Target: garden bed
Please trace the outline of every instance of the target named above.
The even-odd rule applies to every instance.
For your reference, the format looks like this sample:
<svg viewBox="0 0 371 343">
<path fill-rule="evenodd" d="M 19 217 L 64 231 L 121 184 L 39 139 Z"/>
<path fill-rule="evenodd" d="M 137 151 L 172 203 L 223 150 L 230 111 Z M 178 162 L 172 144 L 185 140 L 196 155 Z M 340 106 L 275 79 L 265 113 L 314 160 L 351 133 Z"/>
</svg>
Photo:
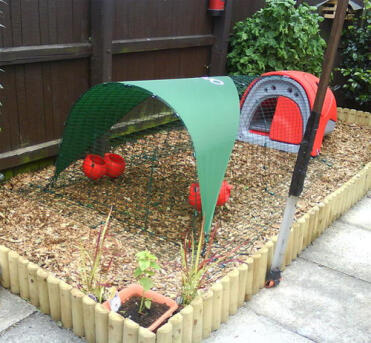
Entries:
<svg viewBox="0 0 371 343">
<path fill-rule="evenodd" d="M 81 172 L 81 160 L 64 172 L 66 176 L 49 193 L 42 190 L 53 174 L 53 167 L 34 173 L 19 175 L 3 185 L 0 190 L 0 244 L 6 246 L 75 287 L 79 286 L 79 269 L 80 247 L 89 245 L 105 220 L 110 206 L 114 207 L 108 242 L 115 251 L 116 257 L 106 280 L 121 288 L 134 281 L 135 253 L 146 248 L 158 257 L 161 269 L 154 278 L 155 289 L 172 298 L 178 297 L 180 289 L 180 259 L 179 244 L 187 232 L 198 227 L 200 218 L 187 202 L 189 184 L 195 181 L 195 163 L 186 132 L 181 128 L 169 131 L 157 129 L 138 137 L 129 144 L 116 146 L 115 152 L 122 154 L 129 162 L 123 177 L 113 180 L 105 179 L 96 183 L 86 179 Z M 236 142 L 225 179 L 233 186 L 231 200 L 225 207 L 217 208 L 214 222 L 220 223 L 213 254 L 224 255 L 234 249 L 233 262 L 215 267 L 209 273 L 206 286 L 225 275 L 249 255 L 253 254 L 278 232 L 296 155 L 256 146 L 241 142 Z M 362 169 L 365 164 L 370 161 L 370 128 L 342 122 L 338 122 L 334 132 L 325 138 L 321 154 L 311 161 L 303 195 L 298 205 L 297 218 L 319 203 L 328 195 Z M 150 158 L 155 146 L 162 146 L 165 141 L 173 141 L 169 152 L 158 159 L 155 166 Z M 151 174 L 153 179 L 150 199 L 148 199 L 148 181 Z M 137 156 L 147 156 L 138 163 Z M 147 213 L 146 223 L 143 222 L 143 213 Z"/>
</svg>

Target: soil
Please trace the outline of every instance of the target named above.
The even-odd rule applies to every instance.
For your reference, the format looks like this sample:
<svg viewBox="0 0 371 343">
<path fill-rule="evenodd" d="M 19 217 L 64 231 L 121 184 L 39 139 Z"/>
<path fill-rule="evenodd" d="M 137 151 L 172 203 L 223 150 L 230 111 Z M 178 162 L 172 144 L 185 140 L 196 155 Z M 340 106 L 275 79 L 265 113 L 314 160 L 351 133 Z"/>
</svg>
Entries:
<svg viewBox="0 0 371 343">
<path fill-rule="evenodd" d="M 81 159 L 62 173 L 55 188 L 46 191 L 42 188 L 47 185 L 54 172 L 54 166 L 37 172 L 18 175 L 0 187 L 0 244 L 5 245 L 75 287 L 81 286 L 81 249 L 94 251 L 94 243 L 112 205 L 113 211 L 103 258 L 110 267 L 105 272 L 103 281 L 120 289 L 135 281 L 136 252 L 149 249 L 158 258 L 161 269 L 153 276 L 154 290 L 174 299 L 180 294 L 181 274 L 180 243 L 187 232 L 197 229 L 201 220 L 199 215 L 188 204 L 189 185 L 196 180 L 195 161 L 186 130 L 177 128 L 172 131 L 157 129 L 115 147 L 112 151 L 125 157 L 127 164 L 124 174 L 116 179 L 103 178 L 97 181 L 88 180 L 81 171 Z M 224 255 L 233 251 L 230 263 L 214 265 L 205 278 L 205 287 L 224 275 L 258 249 L 277 233 L 281 221 L 296 155 L 236 141 L 224 180 L 233 186 L 230 200 L 225 206 L 216 208 L 214 222 L 220 225 L 212 251 L 212 255 Z M 320 155 L 311 159 L 303 191 L 297 206 L 296 218 L 300 217 L 363 168 L 370 160 L 371 128 L 338 122 L 333 133 L 325 137 Z"/>
<path fill-rule="evenodd" d="M 165 313 L 169 309 L 169 305 L 157 303 L 152 301 L 150 309 L 145 308 L 142 313 L 138 313 L 139 305 L 140 307 L 141 297 L 137 296 L 133 296 L 123 304 L 121 306 L 118 312 L 121 315 L 126 318 L 129 318 L 143 327 L 148 327 Z"/>
</svg>

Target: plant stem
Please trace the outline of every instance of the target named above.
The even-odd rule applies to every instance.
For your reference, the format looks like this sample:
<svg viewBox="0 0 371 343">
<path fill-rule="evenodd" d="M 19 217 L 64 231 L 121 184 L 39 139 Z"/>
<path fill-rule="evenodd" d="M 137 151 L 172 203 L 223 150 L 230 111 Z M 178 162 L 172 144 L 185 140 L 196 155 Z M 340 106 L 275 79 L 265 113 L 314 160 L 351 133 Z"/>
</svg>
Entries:
<svg viewBox="0 0 371 343">
<path fill-rule="evenodd" d="M 143 293 L 142 295 L 140 304 L 138 313 L 143 314 L 143 308 L 145 299 L 144 295 L 144 291 L 143 289 Z"/>
</svg>

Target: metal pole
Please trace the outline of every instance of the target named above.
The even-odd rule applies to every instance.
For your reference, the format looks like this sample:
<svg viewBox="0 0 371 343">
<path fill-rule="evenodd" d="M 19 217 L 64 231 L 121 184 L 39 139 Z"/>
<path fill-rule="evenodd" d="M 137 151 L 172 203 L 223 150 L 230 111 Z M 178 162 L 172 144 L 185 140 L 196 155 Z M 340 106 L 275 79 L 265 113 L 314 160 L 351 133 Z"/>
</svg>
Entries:
<svg viewBox="0 0 371 343">
<path fill-rule="evenodd" d="M 268 273 L 266 287 L 273 287 L 279 284 L 281 277 L 281 272 L 280 267 L 283 263 L 289 236 L 290 230 L 294 217 L 296 209 L 296 204 L 303 189 L 304 182 L 309 162 L 311 152 L 318 127 L 320 116 L 330 77 L 340 37 L 349 0 L 339 0 L 335 18 L 333 23 L 328 46 L 324 58 L 322 66 L 322 71 L 314 104 L 309 118 L 306 127 L 303 139 L 300 146 L 290 186 L 288 199 L 285 208 L 282 222 L 280 226 L 279 235 L 270 271 Z"/>
</svg>

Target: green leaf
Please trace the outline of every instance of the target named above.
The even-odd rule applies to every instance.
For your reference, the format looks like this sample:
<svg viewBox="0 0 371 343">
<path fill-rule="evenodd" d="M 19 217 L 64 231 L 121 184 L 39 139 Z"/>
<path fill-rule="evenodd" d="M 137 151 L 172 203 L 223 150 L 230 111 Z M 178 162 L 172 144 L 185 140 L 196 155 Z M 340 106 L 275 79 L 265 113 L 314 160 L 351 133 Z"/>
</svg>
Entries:
<svg viewBox="0 0 371 343">
<path fill-rule="evenodd" d="M 150 290 L 152 288 L 153 284 L 152 280 L 149 278 L 144 277 L 139 280 L 139 282 L 145 291 Z"/>
<path fill-rule="evenodd" d="M 146 307 L 149 311 L 151 307 L 151 303 L 152 303 L 150 299 L 146 299 L 144 302 L 145 307 Z"/>
<path fill-rule="evenodd" d="M 259 74 L 265 71 L 283 69 L 296 69 L 316 74 L 320 73 L 325 42 L 319 35 L 319 24 L 323 18 L 313 11 L 308 5 L 303 3 L 296 8 L 294 0 L 271 0 L 266 2 L 266 6 L 257 12 L 251 17 L 237 23 L 234 27 L 230 43 L 230 52 L 227 57 L 227 64 L 229 72 L 236 74 Z M 294 53 L 288 52 L 294 49 Z"/>
<path fill-rule="evenodd" d="M 150 261 L 146 260 L 139 260 L 138 264 L 140 269 L 143 271 L 144 271 L 150 267 Z"/>
</svg>

